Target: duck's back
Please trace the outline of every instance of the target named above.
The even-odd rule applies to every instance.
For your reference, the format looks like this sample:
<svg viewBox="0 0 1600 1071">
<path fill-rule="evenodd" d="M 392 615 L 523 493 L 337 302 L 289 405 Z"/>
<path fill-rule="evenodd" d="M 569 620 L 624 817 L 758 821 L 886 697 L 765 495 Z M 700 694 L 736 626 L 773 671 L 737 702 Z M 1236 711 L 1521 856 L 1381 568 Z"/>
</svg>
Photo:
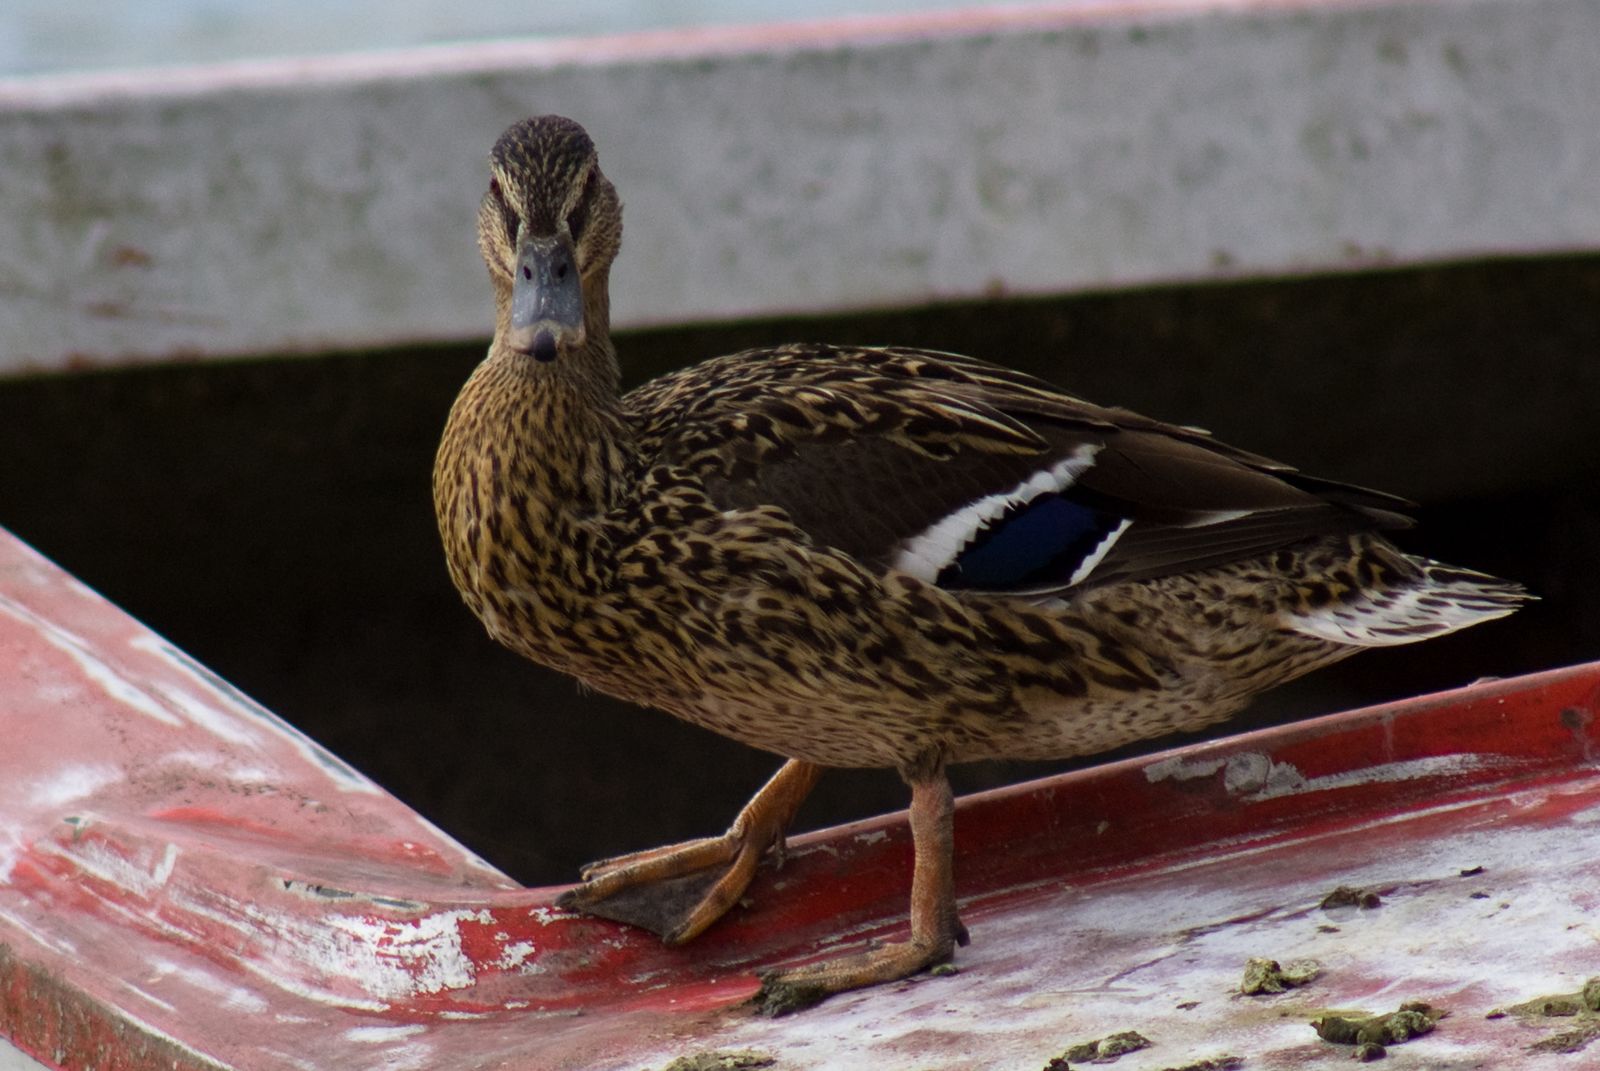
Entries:
<svg viewBox="0 0 1600 1071">
<path fill-rule="evenodd" d="M 1132 739 L 1214 723 L 1260 691 L 1366 647 L 1423 639 L 1512 612 L 1525 596 L 1517 586 L 1401 553 L 1378 532 L 1409 523 L 1391 496 L 1313 477 L 1218 442 L 1204 432 L 1086 403 L 1031 377 L 963 357 L 912 350 L 792 346 L 721 357 L 649 383 L 623 400 L 643 459 L 703 492 L 724 516 L 782 516 L 771 538 L 805 544 L 804 568 L 860 567 L 845 598 L 822 579 L 798 597 L 821 626 L 767 652 L 757 629 L 736 628 L 745 662 L 776 659 L 775 681 L 803 662 L 807 678 L 825 682 L 809 699 L 814 714 L 836 704 L 864 728 L 883 721 L 932 738 L 949 722 L 953 758 L 1091 753 Z M 677 713 L 775 751 L 779 744 L 680 705 Z M 796 739 L 788 752 L 834 763 L 843 757 L 804 751 L 803 713 L 782 730 Z M 896 685 L 911 665 L 913 677 L 942 678 L 926 697 Z M 703 650 L 721 649 L 721 635 L 707 635 Z M 880 655 L 862 659 L 860 636 Z M 716 695 L 714 672 L 703 694 Z"/>
<path fill-rule="evenodd" d="M 1204 432 L 1086 403 L 1034 378 L 968 358 L 907 349 L 792 346 L 731 354 L 655 380 L 623 399 L 645 457 L 692 471 L 723 510 L 778 505 L 813 539 L 879 568 L 898 568 L 949 589 L 1043 596 L 1124 580 L 1150 579 L 1245 559 L 1313 537 L 1405 526 L 1404 501 L 1372 491 L 1304 476 L 1292 468 L 1220 443 Z"/>
</svg>

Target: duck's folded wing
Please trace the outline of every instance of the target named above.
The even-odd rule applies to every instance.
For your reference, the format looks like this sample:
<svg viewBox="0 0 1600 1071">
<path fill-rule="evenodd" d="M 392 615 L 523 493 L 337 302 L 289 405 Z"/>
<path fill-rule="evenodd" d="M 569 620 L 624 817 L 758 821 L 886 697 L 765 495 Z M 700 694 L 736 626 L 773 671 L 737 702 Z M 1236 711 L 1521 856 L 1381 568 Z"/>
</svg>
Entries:
<svg viewBox="0 0 1600 1071">
<path fill-rule="evenodd" d="M 1190 571 L 1266 553 L 1309 537 L 1405 524 L 1401 499 L 1300 475 L 1288 466 L 1218 443 L 1203 432 L 1085 403 L 1031 377 L 966 358 L 914 350 L 789 347 L 732 355 L 654 382 L 625 400 L 643 446 L 656 460 L 693 468 L 720 509 L 778 505 L 813 539 L 880 567 L 902 569 L 949 588 L 1044 595 L 1091 584 Z"/>
</svg>

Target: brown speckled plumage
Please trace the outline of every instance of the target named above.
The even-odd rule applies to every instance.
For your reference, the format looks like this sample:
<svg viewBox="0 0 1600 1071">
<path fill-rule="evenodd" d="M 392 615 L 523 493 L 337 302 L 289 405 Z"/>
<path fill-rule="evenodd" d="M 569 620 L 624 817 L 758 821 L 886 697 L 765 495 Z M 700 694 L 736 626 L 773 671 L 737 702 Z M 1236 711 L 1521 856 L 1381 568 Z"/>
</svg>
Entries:
<svg viewBox="0 0 1600 1071">
<path fill-rule="evenodd" d="M 768 1005 L 781 1010 L 839 990 L 899 976 L 946 956 L 961 932 L 934 847 L 948 824 L 944 765 L 978 758 L 1082 755 L 1227 718 L 1255 693 L 1371 645 L 1423 638 L 1511 612 L 1523 596 L 1516 586 L 1400 553 L 1375 532 L 1402 523 L 1394 498 L 1309 477 L 1191 430 L 1083 402 L 1033 378 L 964 357 L 905 349 L 789 346 L 731 354 L 661 378 L 623 397 L 609 327 L 608 271 L 621 241 L 620 205 L 586 134 L 571 121 L 548 117 L 515 125 L 495 145 L 478 234 L 497 297 L 497 338 L 453 406 L 435 468 L 435 505 L 452 579 L 496 641 L 603 690 L 794 760 L 719 843 L 712 863 L 736 863 L 689 919 L 645 920 L 677 940 L 690 938 L 727 908 L 822 766 L 894 766 L 911 782 L 919 853 L 910 944 L 768 979 Z M 599 911 L 608 895 L 706 865 L 687 848 L 596 864 L 571 903 Z"/>
</svg>

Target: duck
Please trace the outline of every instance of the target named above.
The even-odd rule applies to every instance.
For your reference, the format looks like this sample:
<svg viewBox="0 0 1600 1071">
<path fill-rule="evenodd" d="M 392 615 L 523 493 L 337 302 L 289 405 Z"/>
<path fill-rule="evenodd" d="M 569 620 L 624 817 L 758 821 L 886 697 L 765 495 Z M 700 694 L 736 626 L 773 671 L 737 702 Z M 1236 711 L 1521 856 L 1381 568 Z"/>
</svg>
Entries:
<svg viewBox="0 0 1600 1071">
<path fill-rule="evenodd" d="M 493 640 L 594 690 L 667 713 L 785 760 L 723 834 L 591 863 L 560 905 L 648 927 L 673 946 L 695 939 L 738 903 L 765 855 L 779 851 L 798 808 L 826 768 L 892 768 L 907 783 L 913 852 L 908 935 L 870 948 L 760 975 L 759 1010 L 784 1015 L 840 993 L 906 978 L 947 961 L 969 938 L 956 910 L 950 765 L 984 759 L 1063 759 L 1219 724 L 1263 691 L 1363 650 L 1428 639 L 1509 615 L 1530 596 L 1517 584 L 1400 551 L 1384 533 L 1410 524 L 1404 499 L 1312 475 L 1219 441 L 1205 431 L 1090 403 L 1038 378 L 970 357 L 914 348 L 786 344 L 714 357 L 624 392 L 610 321 L 609 272 L 621 248 L 622 204 L 581 124 L 552 114 L 514 123 L 492 146 L 476 232 L 495 298 L 494 339 L 451 407 L 432 472 L 435 513 L 451 581 Z"/>
</svg>

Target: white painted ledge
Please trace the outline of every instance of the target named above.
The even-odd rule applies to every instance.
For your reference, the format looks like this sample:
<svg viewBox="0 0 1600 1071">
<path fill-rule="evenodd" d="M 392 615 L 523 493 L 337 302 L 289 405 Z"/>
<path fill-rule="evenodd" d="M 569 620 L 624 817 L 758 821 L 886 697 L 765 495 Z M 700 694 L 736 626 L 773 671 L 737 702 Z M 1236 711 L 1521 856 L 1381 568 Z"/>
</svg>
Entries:
<svg viewBox="0 0 1600 1071">
<path fill-rule="evenodd" d="M 1125 0 L 782 26 L 662 32 L 588 40 L 524 42 L 129 74 L 0 81 L 0 373 L 179 358 L 320 351 L 485 336 L 491 313 L 471 234 L 487 148 L 506 123 L 532 112 L 563 111 L 588 125 L 627 204 L 627 242 L 615 277 L 617 321 L 634 325 L 895 306 L 997 293 L 1056 293 L 1170 281 L 1340 270 L 1375 265 L 1600 248 L 1600 4 L 1592 0 L 1235 1 Z"/>
</svg>

